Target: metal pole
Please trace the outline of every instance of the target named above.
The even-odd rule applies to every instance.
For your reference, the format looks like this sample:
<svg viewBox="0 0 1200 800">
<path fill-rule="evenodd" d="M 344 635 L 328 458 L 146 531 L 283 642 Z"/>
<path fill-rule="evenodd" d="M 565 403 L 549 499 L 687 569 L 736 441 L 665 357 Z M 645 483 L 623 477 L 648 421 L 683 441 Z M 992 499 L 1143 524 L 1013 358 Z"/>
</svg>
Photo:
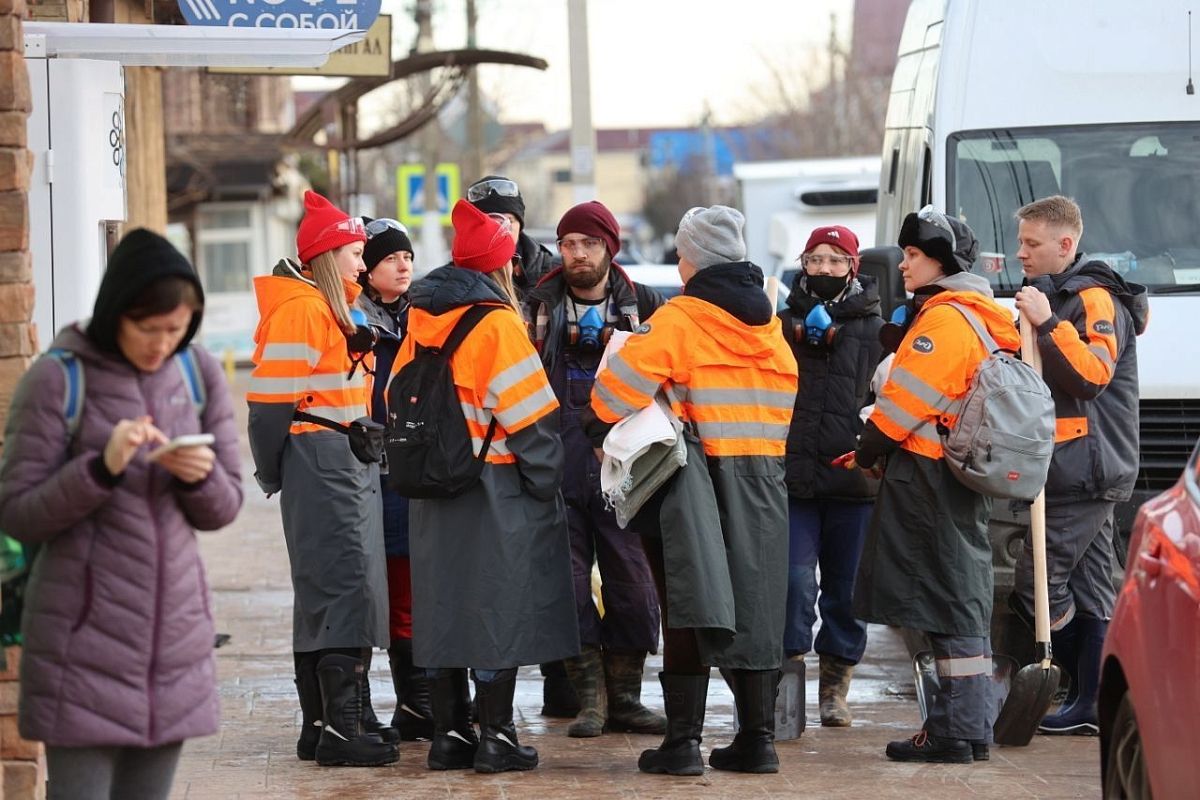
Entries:
<svg viewBox="0 0 1200 800">
<path fill-rule="evenodd" d="M 422 146 L 424 158 L 423 212 L 421 230 L 421 252 L 418 272 L 424 272 L 439 266 L 446 262 L 448 256 L 441 226 L 437 189 L 437 165 L 439 161 L 440 134 L 438 121 L 436 117 L 427 124 L 422 132 Z M 418 27 L 417 52 L 425 52 L 434 50 L 432 31 L 432 0 L 416 0 L 415 14 Z M 428 96 L 432 86 L 432 76 L 425 72 L 421 80 L 422 96 Z"/>
<path fill-rule="evenodd" d="M 568 0 L 568 13 L 572 125 L 570 134 L 571 168 L 574 203 L 584 202 L 596 198 L 595 169 L 596 136 L 592 124 L 590 90 L 590 62 L 587 25 L 587 0 Z"/>
<path fill-rule="evenodd" d="M 472 67 L 469 72 L 467 97 L 468 105 L 468 131 L 467 182 L 475 181 L 483 175 L 483 150 L 484 146 L 483 123 L 477 67 Z M 476 38 L 477 12 L 475 0 L 467 0 L 466 6 L 467 22 L 467 48 L 474 49 L 477 45 Z"/>
</svg>

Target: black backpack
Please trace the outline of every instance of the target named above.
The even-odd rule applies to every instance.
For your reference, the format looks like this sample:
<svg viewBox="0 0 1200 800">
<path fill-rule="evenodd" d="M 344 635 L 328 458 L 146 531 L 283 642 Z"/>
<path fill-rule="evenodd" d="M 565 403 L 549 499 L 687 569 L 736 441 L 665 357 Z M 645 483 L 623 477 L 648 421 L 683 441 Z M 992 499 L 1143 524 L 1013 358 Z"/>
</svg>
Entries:
<svg viewBox="0 0 1200 800">
<path fill-rule="evenodd" d="M 474 305 L 458 321 L 441 347 L 427 347 L 417 344 L 414 359 L 399 370 L 388 387 L 387 396 L 389 426 L 385 447 L 390 485 L 398 493 L 409 498 L 447 498 L 459 495 L 478 482 L 496 426 L 494 415 L 489 425 L 478 457 L 473 453 L 472 440 L 453 381 L 450 359 L 461 343 L 484 316 L 501 307 L 493 305 Z"/>
</svg>

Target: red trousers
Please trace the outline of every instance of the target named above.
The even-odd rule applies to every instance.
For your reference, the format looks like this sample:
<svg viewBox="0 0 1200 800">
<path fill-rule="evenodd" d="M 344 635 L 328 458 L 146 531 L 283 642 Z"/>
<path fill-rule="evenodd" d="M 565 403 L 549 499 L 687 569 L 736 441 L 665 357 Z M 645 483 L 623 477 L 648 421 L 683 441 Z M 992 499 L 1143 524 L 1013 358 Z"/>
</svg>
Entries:
<svg viewBox="0 0 1200 800">
<path fill-rule="evenodd" d="M 389 594 L 389 628 L 390 640 L 412 639 L 412 588 L 409 557 L 394 557 L 390 556 L 386 558 Z"/>
</svg>

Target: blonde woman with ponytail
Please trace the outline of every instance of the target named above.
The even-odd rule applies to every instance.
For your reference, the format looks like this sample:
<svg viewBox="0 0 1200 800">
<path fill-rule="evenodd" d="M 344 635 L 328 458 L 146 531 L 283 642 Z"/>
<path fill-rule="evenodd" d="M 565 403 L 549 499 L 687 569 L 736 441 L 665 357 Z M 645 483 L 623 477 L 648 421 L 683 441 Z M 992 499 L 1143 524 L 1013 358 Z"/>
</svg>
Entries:
<svg viewBox="0 0 1200 800">
<path fill-rule="evenodd" d="M 297 745 L 297 757 L 324 765 L 373 766 L 396 761 L 398 733 L 363 711 L 364 680 L 372 648 L 388 645 L 388 598 L 378 463 L 366 463 L 352 450 L 343 426 L 366 419 L 369 405 L 364 371 L 354 367 L 362 358 L 349 308 L 362 290 L 356 279 L 365 268 L 362 258 L 366 236 L 361 224 L 311 190 L 304 195 L 305 213 L 297 234 L 298 263 L 283 258 L 269 275 L 254 280 L 260 314 L 249 392 L 249 437 L 259 485 L 268 496 L 278 493 L 294 591 L 293 640 L 296 681 L 303 721 Z"/>
</svg>

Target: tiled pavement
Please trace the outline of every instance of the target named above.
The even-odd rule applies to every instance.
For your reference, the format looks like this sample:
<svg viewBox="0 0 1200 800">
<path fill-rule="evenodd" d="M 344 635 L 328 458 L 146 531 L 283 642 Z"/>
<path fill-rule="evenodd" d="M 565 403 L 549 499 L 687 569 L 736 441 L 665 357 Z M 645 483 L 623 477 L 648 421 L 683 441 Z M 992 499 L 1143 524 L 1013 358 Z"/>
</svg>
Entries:
<svg viewBox="0 0 1200 800">
<path fill-rule="evenodd" d="M 427 743 L 403 743 L 399 764 L 380 768 L 324 768 L 295 759 L 298 712 L 293 686 L 290 639 L 290 584 L 276 498 L 266 501 L 254 486 L 246 450 L 247 503 L 237 523 L 220 533 L 203 535 L 203 550 L 213 591 L 218 629 L 233 638 L 217 652 L 222 706 L 221 734 L 186 744 L 172 798 L 414 798 L 690 798 L 795 797 L 826 798 L 1090 798 L 1100 796 L 1097 739 L 1037 737 L 1027 748 L 992 748 L 992 760 L 968 766 L 894 764 L 882 757 L 883 744 L 914 732 L 920 721 L 911 692 L 911 671 L 898 638 L 885 629 L 872 626 L 867 656 L 857 672 L 851 698 L 856 723 L 849 729 L 809 728 L 799 740 L 779 743 L 780 774 L 747 777 L 710 770 L 698 778 L 674 778 L 639 774 L 635 765 L 639 750 L 658 744 L 655 737 L 610 734 L 590 741 L 566 738 L 566 721 L 540 717 L 540 678 L 535 667 L 521 670 L 516 703 L 521 740 L 538 748 L 542 764 L 532 772 L 483 777 L 469 772 L 435 773 L 424 768 Z M 703 749 L 726 743 L 732 734 L 732 698 L 714 671 Z M 391 709 L 393 698 L 384 654 L 378 654 L 371 674 L 373 695 L 381 718 Z M 648 705 L 662 708 L 652 656 L 643 690 Z M 815 679 L 808 684 L 809 714 L 814 715 Z"/>
</svg>

